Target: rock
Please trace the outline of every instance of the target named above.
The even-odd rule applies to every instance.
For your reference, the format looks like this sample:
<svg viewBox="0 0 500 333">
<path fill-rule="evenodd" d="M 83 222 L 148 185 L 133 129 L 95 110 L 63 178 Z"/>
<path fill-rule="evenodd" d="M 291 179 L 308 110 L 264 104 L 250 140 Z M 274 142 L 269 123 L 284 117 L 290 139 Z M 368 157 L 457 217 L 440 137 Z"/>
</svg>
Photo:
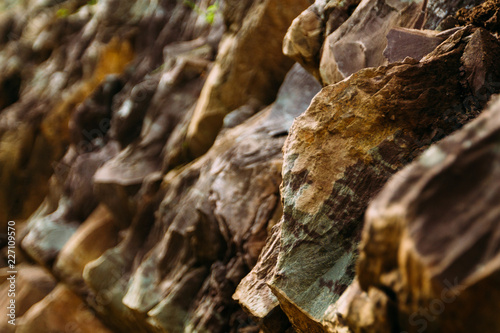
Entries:
<svg viewBox="0 0 500 333">
<path fill-rule="evenodd" d="M 114 327 L 131 327 L 191 332 L 204 331 L 216 332 L 228 330 L 243 325 L 248 318 L 231 298 L 236 286 L 255 264 L 265 242 L 268 231 L 281 215 L 281 207 L 278 200 L 282 156 L 281 149 L 292 119 L 305 109 L 320 86 L 304 69 L 297 65 L 291 70 L 279 92 L 276 103 L 235 127 L 225 129 L 211 149 L 201 158 L 181 168 L 171 170 L 162 179 L 148 177 L 135 199 L 140 205 L 123 242 L 84 268 L 84 279 L 97 297 L 102 294 L 109 301 L 95 307 L 104 317 L 114 317 Z M 103 278 L 111 273 L 112 279 Z M 222 312 L 224 316 L 216 316 Z"/>
<path fill-rule="evenodd" d="M 321 86 L 317 80 L 312 76 L 299 64 L 295 64 L 287 75 L 278 93 L 277 98 L 267 119 L 264 126 L 266 131 L 272 136 L 278 136 L 287 134 L 293 123 L 294 119 L 304 112 L 308 107 L 314 96 L 321 90 Z"/>
<path fill-rule="evenodd" d="M 432 295 L 426 288 L 397 288 L 388 277 L 372 286 L 375 277 L 356 276 L 354 272 L 365 209 L 389 177 L 417 157 L 421 152 L 479 115 L 492 94 L 500 91 L 499 42 L 493 26 L 496 11 L 485 5 L 443 22 L 437 17 L 476 1 L 390 0 L 259 0 L 133 1 L 129 0 L 9 1 L 0 3 L 0 225 L 16 220 L 19 279 L 19 332 L 105 331 L 149 333 L 166 332 L 290 333 L 295 332 L 394 332 L 404 329 L 396 318 L 408 322 L 418 297 Z M 60 280 L 40 287 L 43 276 L 36 263 Z M 6 263 L 6 236 L 0 232 L 0 263 Z M 382 55 L 388 36 L 390 66 Z M 454 331 L 452 321 L 445 318 L 445 331 Z M 402 291 L 416 299 L 395 298 Z M 461 315 L 468 305 L 450 309 Z M 453 250 L 441 253 L 447 261 Z"/>
<path fill-rule="evenodd" d="M 318 0 L 298 16 L 292 23 L 285 36 L 283 44 L 283 53 L 301 64 L 319 80 L 321 81 L 319 72 L 320 52 L 326 36 L 336 30 L 340 25 L 346 21 L 360 2 L 360 0 L 339 1 L 328 1 Z"/>
<path fill-rule="evenodd" d="M 426 8 L 426 14 L 425 23 L 423 27 L 425 29 L 435 30 L 436 29 L 441 30 L 445 30 L 449 28 L 453 28 L 456 24 L 452 22 L 451 26 L 445 26 L 451 23 L 445 22 L 454 16 L 459 9 L 467 7 L 468 8 L 480 5 L 482 3 L 486 0 L 449 0 L 445 1 L 441 0 L 428 0 L 428 4 Z M 444 29 L 440 29 L 440 28 L 444 26 Z M 455 23 L 460 24 L 459 21 Z"/>
<path fill-rule="evenodd" d="M 4 296 L 0 302 L 0 314 L 4 319 L 0 324 L 0 331 L 7 333 L 16 332 L 16 326 L 12 325 L 8 323 L 9 317 L 7 317 L 10 311 L 8 308 L 11 298 L 15 300 L 15 309 L 16 319 L 15 323 L 18 324 L 22 317 L 32 306 L 40 301 L 50 293 L 57 283 L 52 276 L 46 271 L 40 267 L 30 265 L 23 263 L 16 266 L 17 271 L 15 283 L 15 298 L 9 297 L 10 284 L 7 279 L 10 275 L 6 266 L 0 270 L 0 276 L 3 282 L 0 285 L 0 291 Z"/>
<path fill-rule="evenodd" d="M 394 1 L 364 0 L 357 7 L 350 17 L 341 26 L 326 37 L 321 56 L 319 72 L 321 80 L 324 85 L 335 83 L 342 80 L 352 74 L 363 68 L 380 66 L 385 63 L 383 52 L 387 44 L 385 37 L 392 27 L 402 27 L 413 28 L 422 9 L 423 1 Z"/>
<path fill-rule="evenodd" d="M 116 245 L 119 231 L 109 211 L 102 205 L 100 205 L 77 230 L 66 243 L 60 252 L 53 268 L 53 273 L 66 283 L 74 288 L 83 288 L 82 293 L 88 292 L 84 284 L 82 276 L 84 268 L 86 264 L 98 258 L 108 249 Z"/>
<path fill-rule="evenodd" d="M 281 228 L 276 225 L 262 252 L 261 257 L 257 266 L 242 280 L 233 296 L 252 316 L 260 321 L 261 327 L 267 332 L 281 332 L 290 326 L 288 321 L 278 306 L 278 301 L 266 284 L 265 276 L 272 275 L 271 271 L 274 269 L 277 256 L 279 252 L 279 243 Z M 272 136 L 277 136 L 286 134 L 293 121 L 294 117 L 299 116 L 308 106 L 310 101 L 321 88 L 320 84 L 297 63 L 288 74 L 280 90 L 276 101 L 264 124 L 265 131 Z M 282 210 L 278 210 L 281 217 Z"/>
<path fill-rule="evenodd" d="M 118 304 L 113 303 L 106 306 L 124 323 L 128 319 L 124 314 L 131 311 L 144 318 L 151 326 L 176 331 L 223 330 L 235 309 L 231 296 L 237 284 L 256 260 L 265 240 L 268 224 L 276 209 L 278 187 L 280 180 L 282 136 L 274 138 L 261 129 L 271 111 L 271 108 L 237 127 L 227 130 L 210 151 L 199 160 L 179 170 L 173 170 L 165 176 L 161 191 L 155 199 L 162 201 L 151 226 L 151 231 L 137 231 L 145 226 L 133 223 L 125 242 L 85 268 L 84 278 L 97 294 L 108 291 L 118 299 Z M 106 281 L 102 279 L 111 271 L 122 272 L 113 279 Z M 215 319 L 214 312 L 226 311 L 228 315 Z M 134 240 L 134 233 L 142 234 L 142 238 Z M 246 182 L 251 174 L 253 179 L 251 183 Z M 162 228 L 166 232 L 158 233 Z M 136 266 L 132 262 L 141 263 Z"/>
<path fill-rule="evenodd" d="M 500 33 L 500 1 L 496 0 L 488 0 L 475 7 L 471 9 L 462 8 L 457 14 L 457 19 L 460 24 L 472 24 L 476 26 L 485 28 L 493 33 Z"/>
<path fill-rule="evenodd" d="M 185 139 L 186 154 L 192 158 L 200 156 L 207 151 L 214 141 L 222 126 L 224 117 L 230 112 L 254 99 L 266 106 L 273 101 L 285 75 L 294 63 L 284 56 L 281 51 L 282 40 L 291 21 L 304 9 L 309 5 L 309 1 L 303 0 L 286 1 L 280 0 L 266 0 L 261 2 L 254 2 L 248 11 L 247 15 L 237 33 L 229 32 L 223 39 L 215 65 L 208 77 L 188 127 Z M 174 161 L 179 157 L 173 156 L 168 159 Z M 249 49 L 256 51 L 249 53 Z"/>
<path fill-rule="evenodd" d="M 159 81 L 154 85 L 154 92 L 147 103 L 148 108 L 144 115 L 134 115 L 132 110 L 129 114 L 126 109 L 133 106 L 129 106 L 129 99 L 123 103 L 113 119 L 119 119 L 112 123 L 111 132 L 131 133 L 125 123 L 120 121 L 123 115 L 132 122 L 137 118 L 142 119 L 139 136 L 119 153 L 97 170 L 93 178 L 96 193 L 98 198 L 107 205 L 115 217 L 116 221 L 123 227 L 129 226 L 136 209 L 136 203 L 128 198 L 136 194 L 146 177 L 160 171 L 162 166 L 162 153 L 165 143 L 168 139 L 173 129 L 180 121 L 183 111 L 193 107 L 198 97 L 204 81 L 200 76 L 202 70 L 198 71 L 197 75 L 187 80 L 182 80 L 173 85 L 166 82 L 174 69 L 166 69 Z M 143 108 L 145 103 L 145 99 L 134 101 L 136 107 Z M 142 85 L 137 85 L 139 92 Z M 142 94 L 147 94 L 142 90 Z"/>
<path fill-rule="evenodd" d="M 500 214 L 494 203 L 500 192 L 497 180 L 499 170 L 498 142 L 500 135 L 500 101 L 498 97 L 482 115 L 459 131 L 430 148 L 416 161 L 395 176 L 371 204 L 366 214 L 366 222 L 360 249 L 359 272 L 360 284 L 364 290 L 378 289 L 396 301 L 397 307 L 392 313 L 400 324 L 398 329 L 410 332 L 446 332 L 499 331 L 500 327 L 497 314 L 499 310 L 495 300 L 498 295 L 497 281 L 500 267 L 498 257 L 498 222 Z M 456 318 L 474 318 L 474 320 L 458 322 Z"/>
<path fill-rule="evenodd" d="M 0 198 L 0 220 L 3 229 L 7 219 L 26 219 L 40 204 L 48 191 L 47 183 L 53 171 L 51 164 L 61 159 L 69 143 L 68 121 L 76 105 L 84 101 L 105 79 L 108 74 L 121 73 L 134 56 L 130 42 L 116 37 L 102 41 L 102 34 L 85 36 L 84 28 L 89 19 L 82 12 L 55 19 L 56 10 L 44 8 L 35 9 L 21 8 L 21 18 L 17 22 L 22 35 L 11 40 L 0 52 L 0 58 L 4 59 L 0 68 L 3 84 L 9 84 L 10 99 L 2 101 L 4 107 L 0 121 L 0 163 L 2 167 Z M 85 70 L 77 65 L 83 62 L 88 64 Z M 82 44 L 89 48 L 81 50 Z M 19 84 L 25 88 L 16 89 Z M 41 36 L 46 39 L 43 43 Z"/>
<path fill-rule="evenodd" d="M 318 55 L 323 41 L 323 23 L 319 14 L 315 13 L 313 5 L 300 14 L 292 23 L 285 36 L 283 46 L 283 53 L 293 59 L 299 62 L 311 72 L 315 77 L 319 78 L 319 74 L 318 70 L 319 66 L 319 59 Z"/>
<path fill-rule="evenodd" d="M 327 309 L 324 324 L 327 332 L 335 333 L 368 332 L 391 332 L 393 319 L 390 310 L 392 310 L 392 302 L 386 294 L 378 289 L 370 289 L 368 294 L 361 289 L 357 280 L 355 279 L 338 300 Z"/>
<path fill-rule="evenodd" d="M 271 291 L 267 284 L 267 279 L 275 274 L 275 269 L 277 260 L 280 250 L 281 228 L 281 222 L 275 226 L 260 255 L 258 263 L 254 266 L 252 270 L 239 284 L 232 298 L 239 302 L 242 307 L 255 318 L 259 319 L 261 328 L 266 332 L 282 332 L 290 326 L 289 321 L 282 317 L 284 313 L 280 310 L 278 300 Z"/>
<path fill-rule="evenodd" d="M 384 51 L 384 55 L 390 63 L 399 61 L 403 61 L 407 56 L 419 61 L 426 55 L 431 52 L 449 36 L 441 36 L 437 31 L 397 28 L 395 28 L 390 30 L 387 36 L 388 43 L 387 47 Z"/>
<path fill-rule="evenodd" d="M 71 167 L 65 170 L 59 169 L 60 174 L 56 175 L 54 182 L 58 182 L 57 178 L 61 178 L 59 182 L 60 189 L 54 188 L 52 203 L 50 198 L 30 219 L 26 228 L 21 236 L 20 243 L 24 250 L 37 262 L 45 266 L 51 266 L 60 252 L 67 242 L 99 203 L 93 194 L 92 176 L 103 163 L 117 153 L 115 146 L 109 145 L 93 154 L 76 155 L 76 150 L 69 150 L 62 164 L 70 163 Z"/>
<path fill-rule="evenodd" d="M 480 108 L 471 107 L 468 102 L 474 98 L 471 88 L 461 83 L 460 74 L 463 61 L 472 51 L 467 46 L 475 40 L 481 40 L 482 30 L 465 29 L 457 32 L 420 62 L 409 60 L 384 67 L 364 70 L 337 84 L 325 87 L 314 99 L 307 111 L 296 119 L 285 146 L 282 192 L 284 207 L 279 255 L 275 269 L 265 268 L 259 279 L 268 282 L 281 307 L 298 330 L 310 332 L 323 332 L 328 307 L 336 301 L 352 281 L 364 209 L 390 176 L 420 153 L 425 147 L 458 128 L 478 114 Z M 262 263 L 264 256 L 255 268 L 271 267 L 270 262 Z M 269 301 L 262 306 L 267 314 L 274 303 Z M 495 67 L 484 61 L 481 65 L 491 70 Z M 273 252 L 269 248 L 265 253 Z"/>
<path fill-rule="evenodd" d="M 20 320 L 16 332 L 26 333 L 33 332 L 45 333 L 75 331 L 86 333 L 110 333 L 111 331 L 103 325 L 76 295 L 63 285 L 59 284 L 49 295 L 29 309 Z"/>
</svg>

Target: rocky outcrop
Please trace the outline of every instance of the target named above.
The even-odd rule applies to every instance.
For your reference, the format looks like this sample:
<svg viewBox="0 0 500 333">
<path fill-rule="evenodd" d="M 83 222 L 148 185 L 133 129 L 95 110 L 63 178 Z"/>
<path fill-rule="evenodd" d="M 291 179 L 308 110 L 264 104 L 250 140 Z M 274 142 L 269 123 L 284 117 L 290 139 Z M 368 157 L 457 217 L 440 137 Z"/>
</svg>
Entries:
<svg viewBox="0 0 500 333">
<path fill-rule="evenodd" d="M 460 9 L 457 14 L 456 17 L 459 24 L 472 24 L 478 26 L 483 27 L 493 32 L 500 33 L 500 24 L 499 20 L 500 10 L 500 2 L 497 0 L 489 0 L 471 9 L 463 8 Z"/>
<path fill-rule="evenodd" d="M 495 330 L 494 307 L 484 312 L 469 307 L 494 287 L 497 240 L 495 228 L 495 156 L 496 110 L 485 113 L 471 127 L 461 128 L 481 114 L 491 95 L 500 92 L 500 46 L 496 26 L 497 0 L 472 8 L 481 1 L 371 0 L 326 1 L 292 0 L 39 1 L 1 2 L 0 9 L 0 83 L 0 225 L 15 219 L 18 280 L 18 332 L 51 332 L 57 331 L 286 333 L 295 332 L 414 332 L 423 329 L 422 315 L 429 331 L 461 331 L 455 318 L 473 315 Z M 457 297 L 437 315 L 437 309 L 442 277 L 449 278 L 455 274 L 459 280 L 449 290 Z M 433 144 L 442 141 L 408 169 L 409 179 L 398 179 L 398 172 Z M 0 232 L 1 262 L 7 264 L 6 234 Z M 393 174 L 392 185 L 401 196 L 381 189 Z M 472 174 L 480 171 L 460 186 L 461 172 Z M 483 203 L 472 206 L 472 195 L 484 198 Z M 489 330 L 471 323 L 466 330 Z M 359 251 L 364 218 L 368 220 Z M 443 199 L 450 189 L 453 202 Z"/>
<path fill-rule="evenodd" d="M 299 66 L 292 69 L 282 87 L 275 103 L 241 125 L 226 129 L 213 146 L 202 158 L 184 167 L 167 173 L 156 196 L 159 206 L 153 224 L 146 229 L 140 221 L 153 212 L 145 199 L 124 241 L 85 268 L 84 279 L 97 295 L 105 293 L 113 301 L 106 305 L 104 316 L 111 314 L 122 320 L 114 326 L 125 327 L 138 324 L 174 331 L 198 331 L 221 332 L 245 325 L 243 313 L 239 313 L 231 297 L 238 283 L 255 263 L 265 241 L 268 231 L 281 215 L 278 190 L 281 179 L 281 148 L 292 119 L 306 108 L 311 98 L 320 88 L 318 83 Z M 135 324 L 124 320 L 135 315 Z M 111 272 L 117 272 L 112 279 L 104 279 Z M 220 318 L 216 313 L 224 313 Z"/>
<path fill-rule="evenodd" d="M 351 282 L 357 257 L 357 246 L 365 208 L 389 177 L 433 142 L 440 139 L 476 116 L 482 102 L 472 79 L 476 74 L 490 72 L 493 77 L 482 81 L 482 91 L 498 91 L 490 84 L 498 81 L 498 66 L 487 60 L 495 58 L 499 45 L 497 40 L 484 30 L 467 28 L 456 33 L 420 62 L 411 59 L 384 67 L 363 70 L 338 84 L 326 87 L 317 95 L 306 112 L 296 119 L 285 145 L 282 192 L 284 208 L 281 230 L 276 232 L 272 242 L 277 249 L 267 249 L 252 273 L 240 286 L 239 295 L 249 292 L 261 294 L 261 301 L 256 301 L 256 297 L 245 297 L 242 304 L 256 315 L 265 318 L 279 304 L 294 326 L 305 332 L 322 332 L 326 330 L 323 323 L 329 320 L 329 307 L 336 302 Z M 487 52 L 477 58 L 477 44 L 490 45 Z M 273 295 L 262 286 L 262 279 L 269 284 Z M 271 267 L 270 260 L 276 261 L 276 267 Z M 472 68 L 467 64 L 471 61 L 475 63 Z"/>
<path fill-rule="evenodd" d="M 108 74 L 121 73 L 134 56 L 130 41 L 112 35 L 111 29 L 98 29 L 104 24 L 98 19 L 91 20 L 94 9 L 89 5 L 83 6 L 73 1 L 48 10 L 41 5 L 33 5 L 32 9 L 26 13 L 21 5 L 16 6 L 10 16 L 4 16 L 4 32 L 10 41 L 2 49 L 0 57 L 5 60 L 1 61 L 2 85 L 7 86 L 14 92 L 2 91 L 10 96 L 11 100 L 3 103 L 2 115 L 0 123 L 0 135 L 1 139 L 0 160 L 2 171 L 0 178 L 0 219 L 4 229 L 7 218 L 25 219 L 39 206 L 48 190 L 48 180 L 53 171 L 51 163 L 57 161 L 63 156 L 70 139 L 67 123 L 74 107 L 85 100 L 105 79 Z M 8 24 L 9 20 L 15 20 L 15 24 Z M 83 59 L 84 67 L 79 59 Z"/>
<path fill-rule="evenodd" d="M 484 114 L 463 129 L 430 148 L 413 164 L 396 175 L 372 203 L 366 213 L 366 224 L 360 249 L 359 272 L 360 285 L 366 291 L 377 290 L 394 304 L 391 315 L 397 318 L 395 330 L 410 332 L 444 332 L 499 331 L 498 305 L 495 301 L 499 290 L 496 284 L 499 272 L 498 225 L 500 214 L 496 204 L 500 191 L 498 184 L 498 145 L 500 138 L 500 100 L 497 99 Z M 458 322 L 456 318 L 475 318 Z M 353 312 L 359 309 L 353 304 Z M 383 332 L 378 329 L 371 332 Z"/>
<path fill-rule="evenodd" d="M 284 53 L 301 64 L 325 85 L 337 82 L 365 67 L 374 67 L 386 64 L 385 58 L 382 54 L 387 45 L 386 37 L 393 28 L 405 28 L 426 29 L 430 31 L 421 31 L 424 35 L 435 34 L 434 29 L 444 30 L 472 23 L 472 19 L 463 18 L 457 21 L 453 17 L 457 10 L 466 6 L 474 6 L 480 4 L 482 0 L 441 1 L 437 0 L 419 1 L 361 1 L 357 0 L 341 1 L 317 1 L 294 20 L 285 37 L 283 47 Z M 411 44 L 414 50 L 411 55 L 416 54 L 419 59 L 431 51 L 449 36 L 445 36 L 432 42 L 419 40 L 404 41 Z M 389 58 L 390 62 L 404 60 Z M 495 10 L 488 9 L 492 14 Z"/>
<path fill-rule="evenodd" d="M 208 77 L 187 129 L 185 144 L 187 157 L 197 157 L 206 152 L 213 142 L 223 123 L 224 116 L 230 112 L 244 105 L 248 105 L 254 109 L 272 102 L 285 75 L 293 63 L 280 52 L 283 37 L 292 20 L 310 3 L 306 0 L 295 0 L 291 1 L 275 0 L 257 1 L 249 8 L 241 27 L 237 32 L 229 32 L 222 40 L 219 53 L 213 68 Z M 175 166 L 176 158 L 171 156 L 172 162 Z M 253 52 L 249 53 L 250 48 Z"/>
</svg>

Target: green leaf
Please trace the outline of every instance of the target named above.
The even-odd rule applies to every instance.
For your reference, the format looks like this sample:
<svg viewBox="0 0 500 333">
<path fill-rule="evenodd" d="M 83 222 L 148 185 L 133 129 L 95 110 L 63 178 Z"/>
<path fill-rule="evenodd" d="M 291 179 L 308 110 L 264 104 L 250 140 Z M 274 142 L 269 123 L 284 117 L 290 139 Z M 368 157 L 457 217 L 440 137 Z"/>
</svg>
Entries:
<svg viewBox="0 0 500 333">
<path fill-rule="evenodd" d="M 62 9 L 57 10 L 56 15 L 59 18 L 64 18 L 68 16 L 69 16 L 69 10 L 65 8 L 60 8 Z"/>
</svg>

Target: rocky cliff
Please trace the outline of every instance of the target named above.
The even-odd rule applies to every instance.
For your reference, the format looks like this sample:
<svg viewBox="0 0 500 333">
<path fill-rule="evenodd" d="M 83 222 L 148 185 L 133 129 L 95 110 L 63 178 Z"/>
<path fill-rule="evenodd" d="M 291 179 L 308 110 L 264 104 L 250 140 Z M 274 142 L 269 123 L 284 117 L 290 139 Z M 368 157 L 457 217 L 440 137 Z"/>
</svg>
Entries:
<svg viewBox="0 0 500 333">
<path fill-rule="evenodd" d="M 315 0 L 133 0 L 23 0 L 0 3 L 0 198 L 2 332 L 235 332 L 313 332 L 344 333 L 499 332 L 500 220 L 500 98 L 500 1 L 496 0 Z"/>
</svg>

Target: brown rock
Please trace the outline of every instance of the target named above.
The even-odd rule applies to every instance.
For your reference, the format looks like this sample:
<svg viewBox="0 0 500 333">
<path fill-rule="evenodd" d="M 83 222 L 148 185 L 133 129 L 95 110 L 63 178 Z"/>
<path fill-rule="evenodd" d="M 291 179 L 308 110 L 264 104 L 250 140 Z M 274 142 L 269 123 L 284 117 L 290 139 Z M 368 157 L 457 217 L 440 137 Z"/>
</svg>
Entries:
<svg viewBox="0 0 500 333">
<path fill-rule="evenodd" d="M 102 324 L 77 296 L 60 283 L 50 294 L 41 301 L 30 308 L 23 316 L 20 320 L 16 332 L 26 333 L 37 332 L 44 333 L 59 332 L 76 331 L 84 333 L 108 333 L 112 332 Z"/>
<path fill-rule="evenodd" d="M 359 276 L 362 289 L 377 288 L 397 302 L 397 308 L 393 313 L 399 323 L 399 329 L 409 332 L 477 332 L 482 331 L 495 332 L 500 330 L 497 299 L 499 295 L 497 282 L 500 270 L 498 243 L 500 212 L 497 207 L 496 202 L 500 194 L 497 178 L 500 171 L 498 167 L 498 141 L 500 137 L 500 100 L 496 100 L 482 115 L 459 131 L 430 148 L 414 163 L 396 175 L 368 208 L 360 251 Z M 474 318 L 474 320 L 457 320 L 457 318 Z"/>
<path fill-rule="evenodd" d="M 0 302 L 0 313 L 3 319 L 0 323 L 0 328 L 1 332 L 9 333 L 14 332 L 22 317 L 33 305 L 41 300 L 49 294 L 56 285 L 55 279 L 46 271 L 42 268 L 22 263 L 16 266 L 17 273 L 15 279 L 15 297 L 9 297 L 10 281 L 6 279 L 11 276 L 7 267 L 0 269 L 0 277 L 3 282 L 0 286 L 0 291 L 3 296 Z M 8 308 L 11 299 L 15 299 L 15 314 L 16 318 L 14 322 L 17 325 L 12 325 L 7 322 L 12 319 L 7 316 L 10 312 Z"/>
<path fill-rule="evenodd" d="M 457 14 L 457 17 L 459 24 L 472 24 L 476 26 L 485 28 L 493 33 L 500 33 L 500 1 L 496 0 L 488 0 L 475 7 L 471 9 L 462 8 Z"/>
<path fill-rule="evenodd" d="M 440 139 L 476 116 L 480 108 L 471 106 L 469 102 L 474 99 L 472 89 L 459 79 L 464 58 L 471 52 L 467 44 L 481 39 L 481 32 L 467 29 L 456 33 L 420 62 L 413 60 L 358 72 L 338 84 L 325 87 L 314 99 L 309 109 L 295 121 L 285 147 L 284 177 L 281 190 L 284 202 L 280 248 L 276 268 L 262 270 L 261 279 L 268 281 L 282 308 L 296 328 L 302 331 L 323 333 L 329 306 L 335 302 L 352 281 L 357 253 L 356 249 L 365 208 L 387 179 L 431 143 Z M 267 313 L 274 303 L 271 297 L 269 301 L 255 303 Z M 263 258 L 274 260 L 266 254 L 255 268 L 270 267 L 269 262 L 262 263 Z M 487 60 L 481 64 L 491 72 L 494 68 Z M 248 297 L 245 306 L 251 306 L 252 297 Z M 262 288 L 254 288 L 260 293 Z"/>
<path fill-rule="evenodd" d="M 324 25 L 319 14 L 315 12 L 314 7 L 311 6 L 294 19 L 284 38 L 283 47 L 283 53 L 289 57 L 299 62 L 311 72 L 315 77 L 319 78 L 319 74 L 318 70 L 319 66 L 319 54 L 323 41 Z"/>
<path fill-rule="evenodd" d="M 187 130 L 186 139 L 186 147 L 188 156 L 197 157 L 205 153 L 212 144 L 221 128 L 226 114 L 249 102 L 253 99 L 264 105 L 269 104 L 274 99 L 283 79 L 293 63 L 282 54 L 282 41 L 288 27 L 293 19 L 310 4 L 308 0 L 285 1 L 281 0 L 266 0 L 261 2 L 254 2 L 249 10 L 240 30 L 236 33 L 229 32 L 223 39 L 215 65 L 208 77 Z"/>
<path fill-rule="evenodd" d="M 123 245 L 107 252 L 103 257 L 85 267 L 84 278 L 96 293 L 108 292 L 115 301 L 106 305 L 105 311 L 111 312 L 122 321 L 129 320 L 125 314 L 130 312 L 138 314 L 137 321 L 144 327 L 143 318 L 152 326 L 177 331 L 185 329 L 219 331 L 227 327 L 229 317 L 235 310 L 235 305 L 230 299 L 236 285 L 256 259 L 265 240 L 267 226 L 277 206 L 277 195 L 280 179 L 282 136 L 274 138 L 262 130 L 271 111 L 270 108 L 244 124 L 229 130 L 219 139 L 211 150 L 199 160 L 179 170 L 173 170 L 165 176 L 159 197 L 162 202 L 151 230 L 142 236 L 135 245 Z M 140 224 L 134 225 L 126 243 L 133 242 L 133 233 L 144 227 Z M 110 272 L 118 272 L 111 280 L 103 279 Z M 213 313 L 226 311 L 229 315 L 219 318 Z M 260 244 L 257 249 L 251 250 L 246 247 Z M 139 263 L 134 266 L 129 260 Z"/>
<path fill-rule="evenodd" d="M 85 265 L 101 256 L 107 249 L 115 246 L 118 240 L 118 229 L 109 211 L 103 205 L 99 205 L 95 210 L 82 224 L 66 243 L 60 252 L 53 268 L 54 274 L 74 288 L 84 288 L 82 275 Z"/>
<path fill-rule="evenodd" d="M 292 23 L 285 36 L 283 44 L 283 53 L 301 64 L 321 82 L 319 70 L 321 51 L 325 38 L 343 24 L 350 16 L 360 2 L 360 0 L 337 1 L 326 1 L 318 0 L 298 16 Z"/>
<path fill-rule="evenodd" d="M 348 20 L 326 38 L 321 56 L 320 67 L 320 77 L 324 85 L 338 82 L 361 69 L 367 67 L 375 67 L 385 64 L 383 52 L 387 44 L 386 37 L 392 27 L 404 27 L 413 28 L 422 9 L 423 4 L 421 0 L 409 1 L 371 1 L 365 0 L 360 3 Z"/>
<path fill-rule="evenodd" d="M 407 56 L 419 61 L 426 55 L 432 51 L 448 37 L 440 35 L 439 32 L 427 30 L 408 29 L 400 28 L 395 28 L 390 30 L 387 36 L 388 45 L 384 51 L 384 55 L 390 63 L 399 61 L 403 61 Z"/>
<path fill-rule="evenodd" d="M 264 245 L 269 230 L 281 216 L 281 206 L 278 200 L 282 156 L 281 149 L 289 127 L 294 118 L 304 110 L 320 87 L 313 77 L 298 65 L 291 70 L 279 92 L 276 103 L 239 125 L 225 129 L 209 152 L 199 159 L 181 168 L 172 170 L 163 177 L 162 186 L 153 175 L 147 178 L 135 199 L 138 203 L 137 213 L 122 243 L 85 267 L 84 278 L 96 295 L 96 308 L 105 317 L 112 318 L 114 326 L 151 330 L 158 328 L 175 331 L 235 331 L 238 326 L 256 327 L 246 323 L 248 318 L 231 298 L 238 283 L 255 263 Z M 108 300 L 104 303 L 100 294 Z"/>
</svg>

